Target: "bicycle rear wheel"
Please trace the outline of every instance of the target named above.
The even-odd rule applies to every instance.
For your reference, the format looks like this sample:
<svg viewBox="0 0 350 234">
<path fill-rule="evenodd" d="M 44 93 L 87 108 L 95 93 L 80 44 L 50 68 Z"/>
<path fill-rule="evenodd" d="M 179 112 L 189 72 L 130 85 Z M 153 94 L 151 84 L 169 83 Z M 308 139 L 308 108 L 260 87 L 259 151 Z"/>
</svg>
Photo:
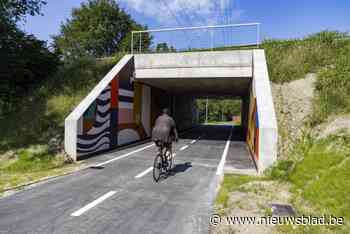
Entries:
<svg viewBox="0 0 350 234">
<path fill-rule="evenodd" d="M 162 173 L 162 167 L 163 169 L 162 162 L 162 158 L 160 154 L 157 154 L 157 155 L 154 160 L 153 171 L 153 177 L 156 183 L 157 182 L 158 182 Z"/>
<path fill-rule="evenodd" d="M 165 153 L 165 155 L 167 160 L 168 166 L 167 164 L 167 169 L 168 173 L 172 168 L 173 164 L 173 158 L 172 151 L 169 149 L 167 149 Z"/>
</svg>

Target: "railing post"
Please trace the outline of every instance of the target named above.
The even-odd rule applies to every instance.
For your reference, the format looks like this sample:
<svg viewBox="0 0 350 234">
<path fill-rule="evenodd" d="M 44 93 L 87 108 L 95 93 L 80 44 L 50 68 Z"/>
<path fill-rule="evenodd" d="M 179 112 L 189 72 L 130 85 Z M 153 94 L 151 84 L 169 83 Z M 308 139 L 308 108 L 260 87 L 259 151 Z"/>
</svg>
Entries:
<svg viewBox="0 0 350 234">
<path fill-rule="evenodd" d="M 257 24 L 257 48 L 259 48 L 260 44 L 260 24 Z"/>
<path fill-rule="evenodd" d="M 134 31 L 132 31 L 131 36 L 131 54 L 133 54 L 133 39 Z"/>
<path fill-rule="evenodd" d="M 143 52 L 141 51 L 142 47 L 142 33 L 140 33 L 140 37 L 139 48 L 139 53 Z"/>
</svg>

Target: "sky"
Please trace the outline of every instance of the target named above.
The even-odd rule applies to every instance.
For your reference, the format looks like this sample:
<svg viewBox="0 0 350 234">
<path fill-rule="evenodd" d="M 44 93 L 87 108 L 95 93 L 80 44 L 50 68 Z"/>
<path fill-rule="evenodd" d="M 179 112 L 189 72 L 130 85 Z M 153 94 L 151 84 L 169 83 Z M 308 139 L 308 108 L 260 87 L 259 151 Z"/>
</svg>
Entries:
<svg viewBox="0 0 350 234">
<path fill-rule="evenodd" d="M 279 39 L 298 38 L 324 30 L 350 31 L 350 0 L 344 0 L 230 0 L 115 0 L 119 5 L 139 23 L 151 29 L 208 25 L 231 24 L 257 22 L 261 23 L 260 34 L 262 39 Z M 256 27 L 244 27 L 239 29 L 216 30 L 211 32 L 202 30 L 168 33 L 157 33 L 153 34 L 155 42 L 167 42 L 178 48 L 185 47 L 204 47 L 213 45 L 248 44 L 256 41 Z M 43 16 L 28 17 L 26 23 L 20 23 L 21 27 L 27 32 L 35 35 L 40 39 L 51 42 L 51 36 L 59 33 L 60 25 L 66 21 L 70 16 L 72 10 L 87 0 L 47 0 L 47 4 L 42 10 Z"/>
</svg>

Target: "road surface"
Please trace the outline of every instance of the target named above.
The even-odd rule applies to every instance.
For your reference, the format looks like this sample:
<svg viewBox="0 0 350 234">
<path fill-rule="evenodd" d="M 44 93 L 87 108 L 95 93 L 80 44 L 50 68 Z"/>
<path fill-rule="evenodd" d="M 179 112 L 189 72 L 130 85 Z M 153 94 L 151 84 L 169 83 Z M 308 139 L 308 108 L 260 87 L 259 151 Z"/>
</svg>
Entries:
<svg viewBox="0 0 350 234">
<path fill-rule="evenodd" d="M 218 180 L 217 172 L 232 126 L 202 126 L 184 133 L 174 146 L 175 158 L 175 166 L 173 174 L 158 183 L 153 182 L 151 169 L 156 152 L 156 147 L 148 143 L 119 151 L 91 158 L 91 162 L 95 161 L 100 167 L 86 169 L 67 176 L 56 178 L 5 198 L 0 199 L 0 233 L 75 233 L 175 233 L 208 233 L 208 218 L 212 211 L 212 205 Z"/>
</svg>

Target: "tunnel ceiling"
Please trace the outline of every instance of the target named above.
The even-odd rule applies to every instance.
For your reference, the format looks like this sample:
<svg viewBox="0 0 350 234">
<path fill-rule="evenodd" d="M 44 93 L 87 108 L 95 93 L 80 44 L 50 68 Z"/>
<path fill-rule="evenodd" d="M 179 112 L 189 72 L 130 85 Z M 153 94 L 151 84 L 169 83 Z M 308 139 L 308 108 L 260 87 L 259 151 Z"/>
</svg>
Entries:
<svg viewBox="0 0 350 234">
<path fill-rule="evenodd" d="M 232 77 L 228 78 L 143 78 L 145 79 L 139 78 L 135 80 L 149 86 L 161 89 L 174 94 L 184 94 L 194 96 L 242 96 L 246 95 L 249 89 L 251 78 L 243 77 Z"/>
</svg>

